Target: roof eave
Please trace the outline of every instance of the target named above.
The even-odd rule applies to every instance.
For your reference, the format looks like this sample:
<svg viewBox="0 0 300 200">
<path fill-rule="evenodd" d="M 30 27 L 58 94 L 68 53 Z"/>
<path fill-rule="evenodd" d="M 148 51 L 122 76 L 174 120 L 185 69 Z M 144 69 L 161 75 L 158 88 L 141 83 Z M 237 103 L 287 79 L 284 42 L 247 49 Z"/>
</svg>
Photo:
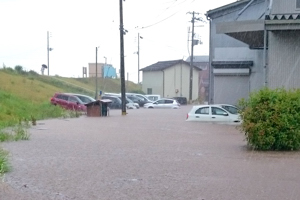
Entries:
<svg viewBox="0 0 300 200">
<path fill-rule="evenodd" d="M 207 11 L 205 15 L 208 17 L 209 17 L 214 14 L 228 9 L 233 7 L 238 6 L 242 4 L 244 4 L 249 2 L 252 0 L 239 0 L 241 1 L 237 1 L 223 6 L 210 10 Z"/>
</svg>

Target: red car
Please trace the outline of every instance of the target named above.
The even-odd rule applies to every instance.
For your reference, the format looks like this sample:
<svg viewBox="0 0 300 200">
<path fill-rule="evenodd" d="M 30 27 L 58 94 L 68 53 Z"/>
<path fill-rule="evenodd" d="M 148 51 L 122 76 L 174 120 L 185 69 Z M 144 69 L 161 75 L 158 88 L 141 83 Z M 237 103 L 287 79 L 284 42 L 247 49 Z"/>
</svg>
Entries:
<svg viewBox="0 0 300 200">
<path fill-rule="evenodd" d="M 50 103 L 54 105 L 58 105 L 66 109 L 71 110 L 83 111 L 86 112 L 86 105 L 85 107 L 84 102 L 81 101 L 80 98 L 72 94 L 62 93 L 55 93 L 53 97 L 51 98 Z"/>
</svg>

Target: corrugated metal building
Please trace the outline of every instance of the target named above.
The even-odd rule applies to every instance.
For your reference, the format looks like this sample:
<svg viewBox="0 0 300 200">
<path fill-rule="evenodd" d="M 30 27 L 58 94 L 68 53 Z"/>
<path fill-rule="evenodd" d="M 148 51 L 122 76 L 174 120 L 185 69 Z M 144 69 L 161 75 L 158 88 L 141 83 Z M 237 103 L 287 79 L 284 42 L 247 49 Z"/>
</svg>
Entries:
<svg viewBox="0 0 300 200">
<path fill-rule="evenodd" d="M 210 64 L 211 68 L 210 73 L 210 103 L 225 103 L 236 104 L 240 98 L 247 98 L 250 92 L 257 90 L 265 86 L 272 88 L 284 87 L 287 88 L 300 88 L 300 82 L 296 79 L 300 74 L 299 59 L 297 50 L 300 45 L 300 19 L 299 15 L 300 11 L 300 0 L 241 0 L 207 12 L 206 15 L 210 21 Z"/>
</svg>

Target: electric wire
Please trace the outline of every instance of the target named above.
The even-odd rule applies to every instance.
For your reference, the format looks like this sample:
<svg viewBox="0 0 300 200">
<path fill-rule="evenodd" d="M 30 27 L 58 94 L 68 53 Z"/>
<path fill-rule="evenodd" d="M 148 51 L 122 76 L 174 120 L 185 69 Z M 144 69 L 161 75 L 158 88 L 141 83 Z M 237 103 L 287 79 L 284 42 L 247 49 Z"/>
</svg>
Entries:
<svg viewBox="0 0 300 200">
<path fill-rule="evenodd" d="M 160 23 L 165 21 L 177 14 L 185 8 L 183 7 L 182 7 L 174 13 L 167 17 L 159 21 L 149 25 L 141 27 L 142 28 L 137 28 L 138 26 L 136 28 L 136 30 L 146 29 L 147 28 L 152 27 L 158 24 L 160 24 Z M 167 9 L 171 8 L 169 6 L 166 10 L 165 8 L 165 11 L 159 15 L 159 16 L 165 13 Z M 189 0 L 184 0 L 184 1 L 179 4 L 181 4 L 186 2 L 187 1 Z M 192 2 L 190 2 L 190 4 L 194 2 L 196 0 L 192 0 Z"/>
</svg>

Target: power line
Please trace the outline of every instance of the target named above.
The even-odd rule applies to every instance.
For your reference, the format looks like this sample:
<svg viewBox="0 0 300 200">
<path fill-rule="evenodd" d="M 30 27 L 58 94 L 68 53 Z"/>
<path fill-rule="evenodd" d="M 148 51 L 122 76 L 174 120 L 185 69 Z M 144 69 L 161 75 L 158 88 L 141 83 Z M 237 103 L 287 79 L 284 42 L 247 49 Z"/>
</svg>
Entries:
<svg viewBox="0 0 300 200">
<path fill-rule="evenodd" d="M 184 9 L 184 7 L 181 7 L 179 10 L 167 17 L 159 21 L 149 25 L 141 27 L 142 28 L 137 28 L 138 26 L 135 28 L 138 30 L 148 28 L 156 25 L 167 20 L 168 19 L 172 17 Z M 159 16 L 163 14 L 168 9 L 172 7 L 170 6 L 167 8 L 166 8 L 164 12 L 158 15 Z M 186 2 L 187 1 L 189 0 L 185 0 L 179 4 L 177 5 L 179 5 Z M 194 2 L 196 0 L 192 0 L 192 2 L 190 2 L 190 4 Z"/>
</svg>

